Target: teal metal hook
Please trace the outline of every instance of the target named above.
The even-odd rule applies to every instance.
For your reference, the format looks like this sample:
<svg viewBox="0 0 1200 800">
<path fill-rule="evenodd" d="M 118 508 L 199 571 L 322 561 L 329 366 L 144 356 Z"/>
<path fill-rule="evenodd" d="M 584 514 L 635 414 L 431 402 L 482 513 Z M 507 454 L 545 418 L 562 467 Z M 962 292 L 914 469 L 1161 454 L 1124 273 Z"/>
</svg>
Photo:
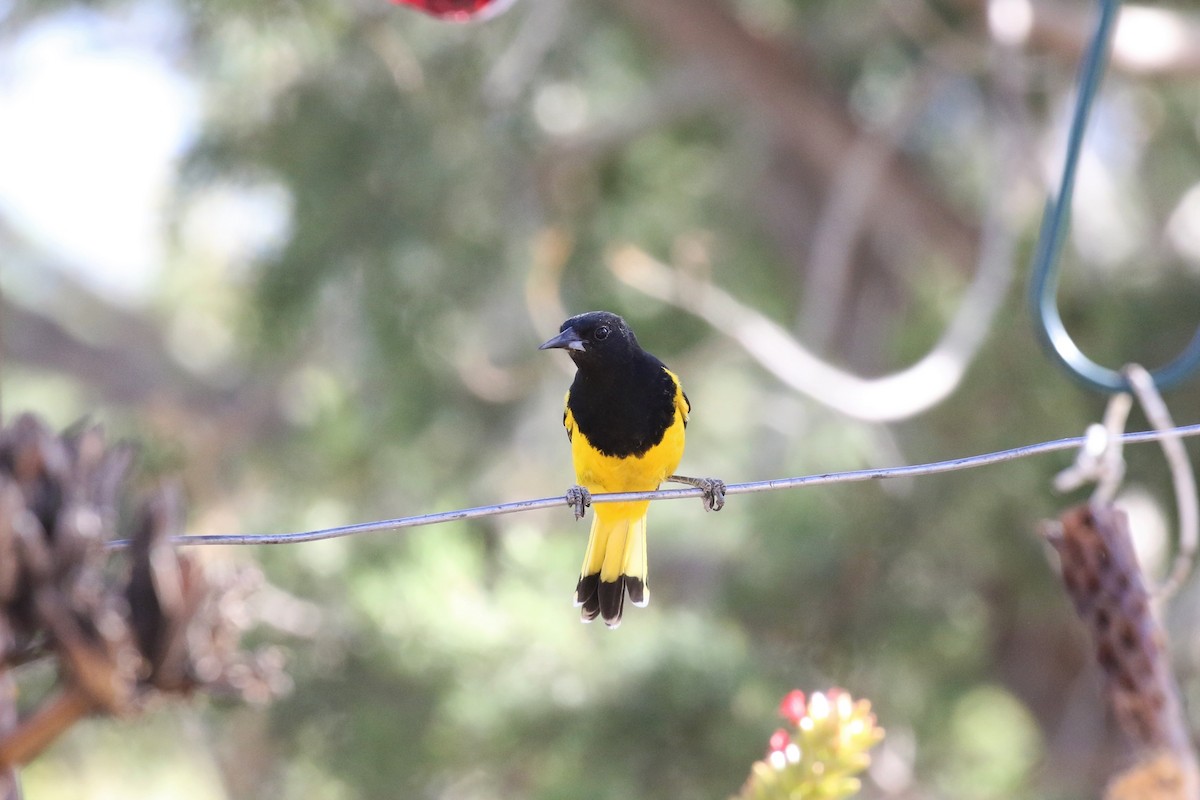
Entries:
<svg viewBox="0 0 1200 800">
<path fill-rule="evenodd" d="M 1101 366 L 1084 355 L 1067 332 L 1057 305 L 1060 255 L 1075 182 L 1076 170 L 1091 107 L 1102 77 L 1121 0 L 1100 0 L 1100 14 L 1095 32 L 1081 63 L 1078 94 L 1068 137 L 1066 156 L 1057 197 L 1052 196 L 1048 199 L 1040 231 L 1031 278 L 1029 298 L 1038 337 L 1049 356 L 1075 378 L 1091 388 L 1107 393 L 1128 392 L 1131 388 L 1127 378 L 1118 371 Z M 1180 356 L 1165 366 L 1150 373 L 1156 386 L 1161 391 L 1177 384 L 1190 375 L 1200 364 L 1200 329 Z"/>
</svg>

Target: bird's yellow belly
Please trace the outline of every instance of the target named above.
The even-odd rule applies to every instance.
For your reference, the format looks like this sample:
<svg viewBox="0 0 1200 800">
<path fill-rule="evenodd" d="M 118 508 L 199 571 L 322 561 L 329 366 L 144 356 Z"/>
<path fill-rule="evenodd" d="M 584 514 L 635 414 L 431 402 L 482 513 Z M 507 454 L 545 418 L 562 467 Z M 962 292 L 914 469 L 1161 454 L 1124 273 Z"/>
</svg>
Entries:
<svg viewBox="0 0 1200 800">
<path fill-rule="evenodd" d="M 674 473 L 682 457 L 684 446 L 684 423 L 680 415 L 676 414 L 674 422 L 665 432 L 661 441 L 639 456 L 616 457 L 603 454 L 596 450 L 581 431 L 577 430 L 572 438 L 572 454 L 577 483 L 593 493 L 649 491 L 658 489 L 663 480 Z M 647 501 L 626 503 L 600 503 L 595 506 L 596 513 L 609 519 L 624 518 L 637 519 L 644 515 L 648 505 Z"/>
</svg>

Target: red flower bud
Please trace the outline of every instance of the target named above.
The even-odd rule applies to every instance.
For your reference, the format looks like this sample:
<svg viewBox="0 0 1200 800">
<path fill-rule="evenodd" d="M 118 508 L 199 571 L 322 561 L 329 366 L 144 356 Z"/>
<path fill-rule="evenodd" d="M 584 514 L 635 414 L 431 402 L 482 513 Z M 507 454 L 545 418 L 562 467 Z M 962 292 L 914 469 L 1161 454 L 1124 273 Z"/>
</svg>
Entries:
<svg viewBox="0 0 1200 800">
<path fill-rule="evenodd" d="M 462 22 L 475 18 L 484 19 L 499 13 L 510 5 L 513 0 L 391 0 L 395 3 L 412 6 L 434 16 L 445 20 Z"/>
<path fill-rule="evenodd" d="M 799 724 L 799 722 L 807 713 L 806 701 L 804 693 L 799 690 L 793 690 L 784 697 L 780 705 L 779 710 L 780 715 L 794 724 Z"/>
<path fill-rule="evenodd" d="M 790 737 L 788 731 L 781 728 L 775 731 L 770 738 L 768 752 L 784 751 L 790 743 Z"/>
</svg>

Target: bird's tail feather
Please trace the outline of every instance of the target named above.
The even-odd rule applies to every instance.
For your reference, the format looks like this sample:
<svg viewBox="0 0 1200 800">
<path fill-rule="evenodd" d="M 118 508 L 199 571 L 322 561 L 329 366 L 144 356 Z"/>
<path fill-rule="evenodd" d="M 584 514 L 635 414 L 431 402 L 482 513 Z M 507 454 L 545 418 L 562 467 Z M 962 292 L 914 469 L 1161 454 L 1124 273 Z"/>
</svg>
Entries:
<svg viewBox="0 0 1200 800">
<path fill-rule="evenodd" d="M 575 605 L 581 607 L 581 618 L 588 623 L 600 615 L 609 627 L 614 628 L 620 624 L 625 596 L 628 592 L 630 602 L 638 606 L 644 606 L 650 601 L 647 580 L 646 533 L 646 516 L 607 518 L 597 512 L 593 520 L 580 578 L 575 592 Z"/>
</svg>

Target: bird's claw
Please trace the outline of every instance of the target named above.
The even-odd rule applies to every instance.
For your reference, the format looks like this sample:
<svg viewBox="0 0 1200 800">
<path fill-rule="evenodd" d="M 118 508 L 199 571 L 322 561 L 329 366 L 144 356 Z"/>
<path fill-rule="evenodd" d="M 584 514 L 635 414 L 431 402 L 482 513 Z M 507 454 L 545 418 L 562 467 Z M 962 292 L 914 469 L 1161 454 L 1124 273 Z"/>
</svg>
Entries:
<svg viewBox="0 0 1200 800">
<path fill-rule="evenodd" d="M 722 509 L 725 503 L 726 486 L 723 480 L 712 478 L 700 478 L 697 483 L 698 488 L 703 492 L 702 499 L 706 511 L 718 511 Z"/>
<path fill-rule="evenodd" d="M 714 478 L 695 478 L 678 475 L 671 475 L 666 479 L 671 482 L 686 484 L 698 488 L 702 491 L 702 499 L 706 511 L 718 511 L 722 509 L 725 503 L 726 484 L 722 480 Z"/>
<path fill-rule="evenodd" d="M 586 510 L 591 504 L 591 494 L 586 488 L 577 485 L 570 488 L 566 493 L 565 498 L 567 505 L 571 506 L 577 520 L 581 519 L 585 516 Z"/>
</svg>

